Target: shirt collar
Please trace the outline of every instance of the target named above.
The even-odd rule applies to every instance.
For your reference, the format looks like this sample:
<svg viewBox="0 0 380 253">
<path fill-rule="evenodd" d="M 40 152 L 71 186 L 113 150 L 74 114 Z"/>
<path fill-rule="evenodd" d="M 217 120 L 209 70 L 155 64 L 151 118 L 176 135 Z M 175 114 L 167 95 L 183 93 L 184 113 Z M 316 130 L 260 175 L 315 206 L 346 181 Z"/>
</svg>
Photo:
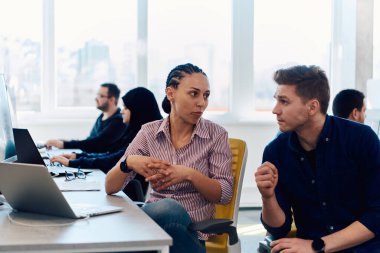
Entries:
<svg viewBox="0 0 380 253">
<path fill-rule="evenodd" d="M 323 143 L 327 143 L 331 141 L 332 123 L 332 117 L 328 115 L 326 115 L 326 119 L 323 127 L 317 142 L 317 147 L 321 145 L 323 145 Z M 290 133 L 289 141 L 288 142 L 289 146 L 292 150 L 296 152 L 301 153 L 303 149 L 302 148 L 299 142 L 297 134 L 294 131 Z"/>
<path fill-rule="evenodd" d="M 200 118 L 198 122 L 196 124 L 194 128 L 194 130 L 192 134 L 191 139 L 193 139 L 195 135 L 199 136 L 201 138 L 210 138 L 210 135 L 208 131 L 206 126 L 205 121 L 203 118 Z M 156 139 L 160 134 L 164 134 L 170 137 L 170 131 L 169 127 L 170 125 L 169 117 L 166 117 L 162 122 L 158 129 L 156 133 Z"/>
</svg>

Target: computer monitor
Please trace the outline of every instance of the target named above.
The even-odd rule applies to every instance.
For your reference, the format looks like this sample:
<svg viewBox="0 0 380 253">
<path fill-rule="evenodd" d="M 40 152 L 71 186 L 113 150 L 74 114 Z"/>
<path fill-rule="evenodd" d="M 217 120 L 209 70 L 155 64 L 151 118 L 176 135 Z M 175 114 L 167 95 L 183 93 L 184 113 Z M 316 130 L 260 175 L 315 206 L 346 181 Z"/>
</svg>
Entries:
<svg viewBox="0 0 380 253">
<path fill-rule="evenodd" d="M 8 95 L 5 83 L 4 75 L 0 73 L 0 162 L 5 161 L 9 162 L 16 161 L 17 159 L 15 144 L 13 133 L 12 122 L 12 118 L 9 101 L 8 99 Z"/>
</svg>

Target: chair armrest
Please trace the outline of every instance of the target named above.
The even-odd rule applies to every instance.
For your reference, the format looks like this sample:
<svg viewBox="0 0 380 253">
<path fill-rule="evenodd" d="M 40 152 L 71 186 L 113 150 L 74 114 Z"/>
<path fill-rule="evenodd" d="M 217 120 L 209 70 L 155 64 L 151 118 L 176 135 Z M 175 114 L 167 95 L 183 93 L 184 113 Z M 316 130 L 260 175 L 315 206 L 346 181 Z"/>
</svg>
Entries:
<svg viewBox="0 0 380 253">
<path fill-rule="evenodd" d="M 135 204 L 139 207 L 140 207 L 144 206 L 145 202 L 139 201 L 133 201 L 134 205 Z"/>
<path fill-rule="evenodd" d="M 229 236 L 229 244 L 232 245 L 236 244 L 238 241 L 238 239 L 236 227 L 230 225 L 234 222 L 233 221 L 228 219 L 214 219 L 212 220 L 207 220 L 199 222 L 195 222 L 190 225 L 189 228 L 193 230 L 198 231 L 205 233 L 209 233 L 220 234 L 227 233 Z"/>
<path fill-rule="evenodd" d="M 259 242 L 259 247 L 257 251 L 259 253 L 270 253 L 272 249 L 270 246 L 270 244 L 274 239 L 271 235 L 267 235 L 269 236 L 266 236 L 264 240 Z"/>
</svg>

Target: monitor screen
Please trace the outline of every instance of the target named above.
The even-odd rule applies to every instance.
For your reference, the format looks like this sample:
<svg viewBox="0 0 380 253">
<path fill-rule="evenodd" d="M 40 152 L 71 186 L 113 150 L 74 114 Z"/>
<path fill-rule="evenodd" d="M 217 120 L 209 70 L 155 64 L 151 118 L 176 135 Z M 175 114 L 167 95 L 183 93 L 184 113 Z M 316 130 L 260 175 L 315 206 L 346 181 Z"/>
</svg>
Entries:
<svg viewBox="0 0 380 253">
<path fill-rule="evenodd" d="M 5 81 L 3 74 L 0 74 L 0 162 L 5 160 L 10 161 L 14 161 L 17 159 L 14 139 L 12 127 L 12 117 L 8 97 Z"/>
</svg>

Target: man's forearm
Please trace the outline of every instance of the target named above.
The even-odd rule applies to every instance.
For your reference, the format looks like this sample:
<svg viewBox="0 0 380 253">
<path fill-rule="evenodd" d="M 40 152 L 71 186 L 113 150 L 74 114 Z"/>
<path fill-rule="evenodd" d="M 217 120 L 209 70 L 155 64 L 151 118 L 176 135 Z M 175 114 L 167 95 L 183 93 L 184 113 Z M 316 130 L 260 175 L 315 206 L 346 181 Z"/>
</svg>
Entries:
<svg viewBox="0 0 380 253">
<path fill-rule="evenodd" d="M 353 247 L 361 244 L 375 237 L 375 235 L 361 223 L 356 221 L 347 227 L 335 233 L 326 236 L 322 238 L 325 243 L 325 252 L 327 253 L 334 252 Z"/>
<path fill-rule="evenodd" d="M 284 224 L 286 219 L 285 214 L 279 205 L 277 200 L 275 196 L 272 197 L 267 199 L 268 198 L 262 198 L 263 205 L 262 210 L 262 218 L 264 222 L 268 225 L 272 227 L 280 227 Z"/>
</svg>

